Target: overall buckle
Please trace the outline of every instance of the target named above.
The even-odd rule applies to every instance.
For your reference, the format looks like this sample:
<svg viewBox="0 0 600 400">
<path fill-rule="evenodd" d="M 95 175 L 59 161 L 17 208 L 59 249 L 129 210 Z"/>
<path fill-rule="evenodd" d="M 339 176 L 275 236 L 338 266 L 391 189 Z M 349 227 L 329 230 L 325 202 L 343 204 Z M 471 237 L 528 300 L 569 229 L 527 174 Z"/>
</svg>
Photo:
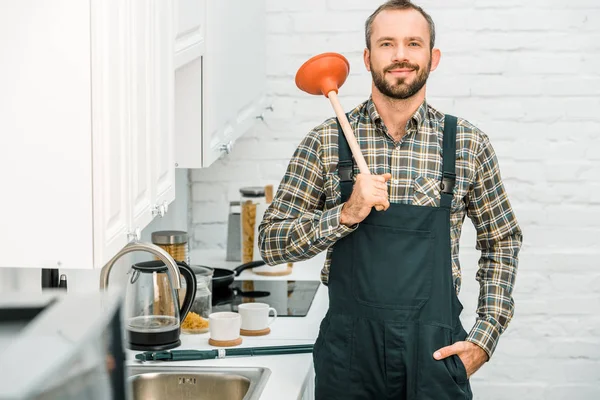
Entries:
<svg viewBox="0 0 600 400">
<path fill-rule="evenodd" d="M 447 194 L 453 194 L 453 190 L 456 182 L 456 174 L 454 173 L 448 173 L 444 172 L 443 174 L 441 186 L 441 192 Z"/>
<path fill-rule="evenodd" d="M 338 174 L 341 182 L 353 181 L 353 162 L 351 161 L 340 161 L 338 164 Z"/>
</svg>

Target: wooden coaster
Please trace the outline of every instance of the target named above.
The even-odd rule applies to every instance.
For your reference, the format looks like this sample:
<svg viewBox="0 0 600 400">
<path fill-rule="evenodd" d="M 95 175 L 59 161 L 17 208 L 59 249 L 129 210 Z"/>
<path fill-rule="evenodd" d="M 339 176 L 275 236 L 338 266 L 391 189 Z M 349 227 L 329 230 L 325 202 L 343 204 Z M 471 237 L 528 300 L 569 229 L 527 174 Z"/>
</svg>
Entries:
<svg viewBox="0 0 600 400">
<path fill-rule="evenodd" d="M 269 327 L 266 328 L 261 330 L 246 330 L 242 329 L 240 330 L 240 334 L 244 336 L 259 336 L 268 335 L 271 331 Z"/>
<path fill-rule="evenodd" d="M 258 275 L 265 276 L 283 276 L 288 275 L 292 273 L 292 269 L 289 265 L 285 270 L 277 271 L 271 271 L 273 272 L 267 271 L 257 271 L 253 270 L 253 273 Z"/>
<path fill-rule="evenodd" d="M 242 342 L 242 338 L 240 337 L 234 340 L 220 341 L 209 338 L 209 342 L 208 340 L 209 345 L 220 347 L 230 347 L 240 345 Z"/>
</svg>

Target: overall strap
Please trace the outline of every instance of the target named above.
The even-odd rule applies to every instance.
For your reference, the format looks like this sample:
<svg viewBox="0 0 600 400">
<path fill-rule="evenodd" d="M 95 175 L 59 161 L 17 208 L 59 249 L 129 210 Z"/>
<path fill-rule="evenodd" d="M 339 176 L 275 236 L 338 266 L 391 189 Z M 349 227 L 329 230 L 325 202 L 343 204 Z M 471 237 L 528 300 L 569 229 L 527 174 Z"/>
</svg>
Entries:
<svg viewBox="0 0 600 400">
<path fill-rule="evenodd" d="M 353 180 L 354 162 L 350 148 L 338 119 L 336 118 L 338 129 L 338 148 L 339 158 L 337 171 L 340 178 L 341 194 L 341 201 L 344 202 L 348 200 L 352 192 L 353 186 Z M 348 114 L 345 115 L 348 119 Z"/>
<path fill-rule="evenodd" d="M 456 139 L 457 117 L 446 114 L 445 116 L 443 138 L 443 172 L 441 188 L 441 201 L 440 206 L 443 208 L 450 208 L 453 197 L 453 191 L 456 181 L 455 167 L 456 149 Z"/>
</svg>

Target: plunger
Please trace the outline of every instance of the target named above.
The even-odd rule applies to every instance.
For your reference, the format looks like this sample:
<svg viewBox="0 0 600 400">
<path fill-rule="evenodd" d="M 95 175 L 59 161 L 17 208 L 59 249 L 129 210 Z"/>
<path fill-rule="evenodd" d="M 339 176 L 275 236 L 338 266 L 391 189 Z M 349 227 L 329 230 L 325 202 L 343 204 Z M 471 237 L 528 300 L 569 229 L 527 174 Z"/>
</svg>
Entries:
<svg viewBox="0 0 600 400">
<path fill-rule="evenodd" d="M 360 174 L 370 175 L 370 172 L 352 129 L 349 123 L 337 96 L 338 90 L 344 83 L 349 73 L 349 62 L 344 56 L 338 53 L 326 52 L 315 56 L 306 61 L 298 70 L 295 78 L 295 82 L 298 88 L 310 94 L 317 95 L 324 95 L 329 99 L 332 106 L 339 121 L 354 158 L 359 168 Z M 376 209 L 379 211 L 383 210 L 383 206 L 377 204 Z"/>
</svg>

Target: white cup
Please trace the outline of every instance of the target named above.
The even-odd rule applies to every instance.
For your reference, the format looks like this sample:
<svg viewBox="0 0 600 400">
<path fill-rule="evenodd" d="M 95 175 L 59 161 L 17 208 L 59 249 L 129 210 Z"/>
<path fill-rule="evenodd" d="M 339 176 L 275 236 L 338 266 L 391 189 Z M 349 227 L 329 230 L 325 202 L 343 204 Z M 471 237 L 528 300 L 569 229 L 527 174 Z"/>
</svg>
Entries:
<svg viewBox="0 0 600 400">
<path fill-rule="evenodd" d="M 219 341 L 224 341 L 235 340 L 240 337 L 241 317 L 238 313 L 230 312 L 218 312 L 209 314 L 209 330 L 211 339 Z"/>
<path fill-rule="evenodd" d="M 273 323 L 277 317 L 277 313 L 274 308 L 265 303 L 244 303 L 239 305 L 238 306 L 238 311 L 242 318 L 241 329 L 252 331 L 256 331 L 265 329 Z M 269 316 L 272 311 L 274 315 L 270 321 Z"/>
</svg>

